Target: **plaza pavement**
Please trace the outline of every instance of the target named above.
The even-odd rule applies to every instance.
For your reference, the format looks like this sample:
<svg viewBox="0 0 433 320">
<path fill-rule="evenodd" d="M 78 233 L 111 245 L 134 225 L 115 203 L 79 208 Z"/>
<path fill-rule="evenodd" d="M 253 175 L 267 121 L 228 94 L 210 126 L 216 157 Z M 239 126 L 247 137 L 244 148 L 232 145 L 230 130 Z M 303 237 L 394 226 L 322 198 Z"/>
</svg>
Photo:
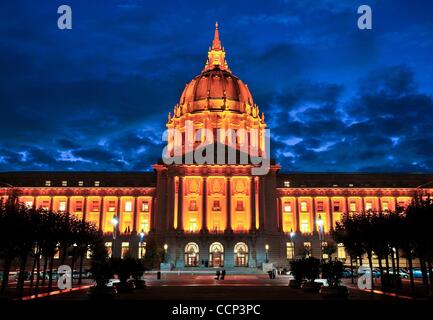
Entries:
<svg viewBox="0 0 433 320">
<path fill-rule="evenodd" d="M 135 290 L 131 293 L 127 294 L 118 294 L 114 300 L 233 300 L 322 300 L 321 294 L 315 293 L 306 293 L 299 289 L 292 289 L 288 287 L 288 276 L 279 276 L 275 279 L 271 279 L 266 275 L 230 275 L 226 276 L 225 280 L 214 280 L 215 275 L 207 274 L 198 274 L 194 275 L 188 274 L 172 274 L 163 274 L 160 280 L 156 279 L 156 274 L 151 274 L 146 276 L 147 287 L 145 289 Z M 349 289 L 349 300 L 388 300 L 397 301 L 407 299 L 401 297 L 363 291 L 348 283 Z M 53 301 L 60 300 L 88 300 L 86 289 L 54 295 L 42 298 Z M 349 279 L 344 282 L 350 282 Z"/>
</svg>

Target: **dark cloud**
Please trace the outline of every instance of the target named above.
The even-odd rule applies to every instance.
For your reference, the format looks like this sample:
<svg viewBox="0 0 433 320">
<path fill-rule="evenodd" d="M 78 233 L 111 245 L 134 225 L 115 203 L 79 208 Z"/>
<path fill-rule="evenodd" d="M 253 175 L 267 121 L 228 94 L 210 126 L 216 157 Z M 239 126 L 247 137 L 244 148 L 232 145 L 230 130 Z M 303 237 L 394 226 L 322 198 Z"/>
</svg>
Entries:
<svg viewBox="0 0 433 320">
<path fill-rule="evenodd" d="M 148 3 L 140 0 L 116 1 L 87 1 L 71 0 L 74 22 L 72 31 L 61 31 L 56 28 L 57 8 L 50 2 L 14 1 L 3 2 L 0 12 L 0 170 L 149 170 L 161 155 L 163 144 L 161 137 L 167 114 L 177 102 L 185 84 L 202 69 L 212 34 L 213 23 L 218 20 L 230 67 L 234 73 L 247 83 L 271 130 L 273 156 L 288 171 L 433 171 L 432 91 L 432 4 L 428 2 L 418 6 L 402 1 L 370 1 L 374 14 L 374 30 L 361 32 L 356 27 L 358 1 L 281 1 L 265 6 L 259 1 L 238 2 L 220 1 L 216 7 L 202 1 Z"/>
</svg>

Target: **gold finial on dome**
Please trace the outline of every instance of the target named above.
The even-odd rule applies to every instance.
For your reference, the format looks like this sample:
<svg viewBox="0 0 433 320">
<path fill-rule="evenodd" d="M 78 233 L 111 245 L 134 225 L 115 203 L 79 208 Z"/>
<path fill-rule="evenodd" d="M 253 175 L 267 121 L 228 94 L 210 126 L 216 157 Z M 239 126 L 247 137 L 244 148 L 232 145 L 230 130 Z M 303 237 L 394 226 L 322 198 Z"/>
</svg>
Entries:
<svg viewBox="0 0 433 320">
<path fill-rule="evenodd" d="M 227 63 L 225 59 L 225 52 L 222 46 L 219 34 L 219 26 L 217 21 L 215 27 L 214 37 L 212 42 L 212 46 L 209 49 L 208 54 L 208 58 L 205 65 L 204 71 L 211 70 L 217 68 L 224 70 L 230 71 Z"/>
<path fill-rule="evenodd" d="M 218 23 L 217 21 L 215 24 L 215 29 L 214 38 L 212 44 L 212 48 L 210 49 L 219 50 L 221 49 L 221 42 L 219 38 L 219 34 Z"/>
</svg>

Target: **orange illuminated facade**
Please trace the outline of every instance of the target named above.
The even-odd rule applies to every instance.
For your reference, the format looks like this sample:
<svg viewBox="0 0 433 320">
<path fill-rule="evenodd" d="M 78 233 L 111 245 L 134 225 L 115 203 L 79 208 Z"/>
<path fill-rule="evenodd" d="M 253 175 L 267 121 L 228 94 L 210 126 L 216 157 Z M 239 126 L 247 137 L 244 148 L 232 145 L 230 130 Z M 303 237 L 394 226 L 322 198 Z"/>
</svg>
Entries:
<svg viewBox="0 0 433 320">
<path fill-rule="evenodd" d="M 415 193 L 431 194 L 433 190 L 433 174 L 334 174 L 280 173 L 280 166 L 271 160 L 269 171 L 264 175 L 252 175 L 251 169 L 255 164 L 200 164 L 196 162 L 185 164 L 168 164 L 161 161 L 153 165 L 154 172 L 10 172 L 0 173 L 0 197 L 6 198 L 12 190 L 18 191 L 22 202 L 29 206 L 34 206 L 56 211 L 66 211 L 80 219 L 93 223 L 106 235 L 106 243 L 113 255 L 120 256 L 128 251 L 140 256 L 140 232 L 145 234 L 144 240 L 153 233 L 161 244 L 167 244 L 168 261 L 174 267 L 259 267 L 265 260 L 265 247 L 270 261 L 284 267 L 290 260 L 308 250 L 310 255 L 319 256 L 323 245 L 330 240 L 329 233 L 346 212 L 354 214 L 368 210 L 385 211 L 407 205 Z M 265 140 L 266 120 L 254 101 L 248 86 L 231 72 L 217 27 L 203 70 L 186 85 L 166 124 L 168 130 L 166 156 L 174 156 L 176 149 L 191 150 L 207 144 L 231 145 L 238 153 L 245 144 L 259 155 L 265 155 L 268 150 Z M 246 131 L 246 135 L 233 136 L 225 134 L 229 129 Z M 344 250 L 338 250 L 336 256 L 344 260 Z M 113 217 L 119 222 L 113 225 Z"/>
</svg>

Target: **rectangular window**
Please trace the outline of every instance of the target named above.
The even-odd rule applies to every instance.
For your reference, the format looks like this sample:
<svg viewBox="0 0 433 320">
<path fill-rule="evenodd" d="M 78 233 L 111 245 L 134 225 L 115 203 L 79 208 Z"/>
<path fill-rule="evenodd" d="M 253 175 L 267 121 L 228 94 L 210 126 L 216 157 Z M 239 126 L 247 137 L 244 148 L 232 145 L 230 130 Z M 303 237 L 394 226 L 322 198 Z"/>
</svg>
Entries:
<svg viewBox="0 0 433 320">
<path fill-rule="evenodd" d="M 220 229 L 220 220 L 215 220 L 213 221 L 213 225 L 212 229 L 214 232 L 218 232 Z"/>
<path fill-rule="evenodd" d="M 43 200 L 42 203 L 41 208 L 44 210 L 49 210 L 50 203 L 49 200 Z"/>
<path fill-rule="evenodd" d="M 62 181 L 62 186 L 66 187 L 67 185 L 67 181 Z"/>
<path fill-rule="evenodd" d="M 244 211 L 244 204 L 243 200 L 237 200 L 236 207 L 236 211 Z"/>
<path fill-rule="evenodd" d="M 284 181 L 284 187 L 290 187 L 290 181 Z"/>
<path fill-rule="evenodd" d="M 46 182 L 45 180 L 45 186 L 49 187 L 50 185 L 51 187 L 51 181 L 47 180 Z"/>
<path fill-rule="evenodd" d="M 327 259 L 329 258 L 328 254 L 324 253 L 323 253 L 326 248 L 328 247 L 328 243 L 325 241 L 324 240 L 321 244 L 322 248 L 322 259 Z"/>
<path fill-rule="evenodd" d="M 105 242 L 105 246 L 107 250 L 108 256 L 110 259 L 112 256 L 112 242 Z"/>
<path fill-rule="evenodd" d="M 214 202 L 213 200 L 213 205 L 212 210 L 215 211 L 219 211 L 221 210 L 220 206 L 220 202 L 219 200 L 215 200 Z"/>
<path fill-rule="evenodd" d="M 324 202 L 322 201 L 318 201 L 317 204 L 317 211 L 319 212 L 323 212 L 324 210 Z"/>
<path fill-rule="evenodd" d="M 148 212 L 149 210 L 149 205 L 147 201 L 143 201 L 141 207 L 141 211 L 144 212 Z"/>
<path fill-rule="evenodd" d="M 129 251 L 129 242 L 122 242 L 121 247 L 121 257 L 122 259 L 125 258 Z"/>
<path fill-rule="evenodd" d="M 367 211 L 372 209 L 372 202 L 369 201 L 365 203 L 365 210 Z"/>
<path fill-rule="evenodd" d="M 338 259 L 344 259 L 346 258 L 346 254 L 345 249 L 343 243 L 339 243 L 337 246 L 337 255 Z"/>
<path fill-rule="evenodd" d="M 308 208 L 307 206 L 307 202 L 303 201 L 301 203 L 301 212 L 307 212 Z"/>
<path fill-rule="evenodd" d="M 198 210 L 197 205 L 197 201 L 195 200 L 191 200 L 190 203 L 189 210 L 192 211 L 196 211 Z"/>
<path fill-rule="evenodd" d="M 100 181 L 94 181 L 94 185 L 95 187 L 99 187 L 100 185 Z"/>
<path fill-rule="evenodd" d="M 116 210 L 115 206 L 115 202 L 114 200 L 110 200 L 108 203 L 108 211 L 111 212 L 115 212 Z"/>
<path fill-rule="evenodd" d="M 311 249 L 311 242 L 304 242 L 304 253 L 306 257 L 310 257 L 312 252 Z"/>
<path fill-rule="evenodd" d="M 92 202 L 91 211 L 95 212 L 99 211 L 99 201 L 97 200 L 93 200 Z"/>
<path fill-rule="evenodd" d="M 195 218 L 191 218 L 189 224 L 189 230 L 190 232 L 194 232 L 197 231 L 197 220 Z"/>
<path fill-rule="evenodd" d="M 81 200 L 77 200 L 75 204 L 75 211 L 78 212 L 82 212 L 83 210 L 83 201 Z"/>
<path fill-rule="evenodd" d="M 290 203 L 286 203 L 284 207 L 284 211 L 287 212 L 292 212 L 292 208 Z"/>
<path fill-rule="evenodd" d="M 294 258 L 294 243 L 292 242 L 287 242 L 286 245 L 286 256 L 288 260 L 293 260 Z"/>
<path fill-rule="evenodd" d="M 387 201 L 384 201 L 382 204 L 382 210 L 384 211 L 388 211 L 389 210 L 389 206 Z"/>
<path fill-rule="evenodd" d="M 309 231 L 309 225 L 308 220 L 302 220 L 301 223 L 300 228 L 302 233 L 308 233 Z"/>
<path fill-rule="evenodd" d="M 27 201 L 26 200 L 25 205 L 27 208 L 32 208 L 33 206 L 33 201 Z"/>
<path fill-rule="evenodd" d="M 66 201 L 60 201 L 59 204 L 59 211 L 64 212 L 66 211 Z"/>
<path fill-rule="evenodd" d="M 138 257 L 139 259 L 143 259 L 145 257 L 146 249 L 146 242 L 143 242 L 139 244 Z"/>
<path fill-rule="evenodd" d="M 129 201 L 125 201 L 125 211 L 127 212 L 131 212 L 132 210 L 132 201 L 128 200 Z"/>
<path fill-rule="evenodd" d="M 148 232 L 149 230 L 149 223 L 148 219 L 144 219 L 144 221 L 143 219 L 140 227 L 140 233 L 141 231 L 145 232 Z"/>
<path fill-rule="evenodd" d="M 350 212 L 356 212 L 357 208 L 356 210 L 356 203 L 354 202 L 350 202 L 349 206 Z"/>
<path fill-rule="evenodd" d="M 340 202 L 334 202 L 333 207 L 333 211 L 336 212 L 341 212 Z"/>
<path fill-rule="evenodd" d="M 84 182 L 82 181 L 78 181 L 78 186 L 82 187 L 84 184 Z"/>
</svg>

